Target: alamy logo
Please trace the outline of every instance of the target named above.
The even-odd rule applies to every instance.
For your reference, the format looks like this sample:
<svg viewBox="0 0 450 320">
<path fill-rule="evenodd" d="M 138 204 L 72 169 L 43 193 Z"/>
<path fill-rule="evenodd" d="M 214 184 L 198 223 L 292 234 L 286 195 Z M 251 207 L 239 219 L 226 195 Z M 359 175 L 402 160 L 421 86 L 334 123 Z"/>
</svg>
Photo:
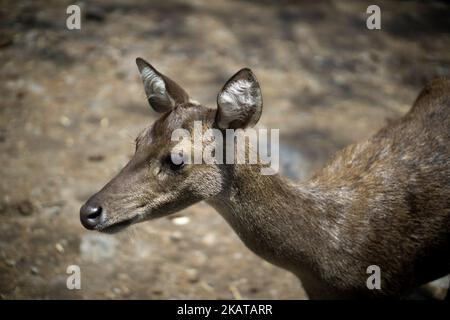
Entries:
<svg viewBox="0 0 450 320">
<path fill-rule="evenodd" d="M 377 30 L 381 29 L 381 10 L 379 6 L 377 5 L 371 5 L 367 7 L 366 13 L 371 15 L 367 18 L 366 23 L 366 25 L 369 30 Z"/>
<path fill-rule="evenodd" d="M 194 121 L 193 137 L 187 129 L 177 129 L 172 132 L 171 140 L 177 142 L 171 153 L 172 162 L 177 165 L 182 164 L 258 164 L 262 165 L 260 171 L 262 175 L 272 175 L 278 172 L 279 168 L 279 129 L 249 129 L 243 130 L 225 129 L 225 141 L 221 130 L 217 129 L 208 129 L 203 132 L 203 125 L 201 121 Z"/>
<path fill-rule="evenodd" d="M 379 266 L 375 265 L 371 265 L 367 268 L 366 272 L 367 274 L 371 274 L 367 279 L 366 284 L 368 289 L 371 290 L 375 289 L 380 290 L 381 288 L 381 271 Z"/>
<path fill-rule="evenodd" d="M 70 275 L 71 276 L 68 276 L 66 281 L 66 285 L 69 290 L 72 290 L 77 289 L 77 290 L 81 289 L 81 271 L 79 266 L 77 265 L 69 265 L 66 270 L 66 273 Z"/>
<path fill-rule="evenodd" d="M 69 15 L 66 20 L 66 26 L 68 30 L 80 30 L 81 28 L 81 10 L 79 6 L 77 5 L 71 5 L 67 7 L 66 12 Z"/>
</svg>

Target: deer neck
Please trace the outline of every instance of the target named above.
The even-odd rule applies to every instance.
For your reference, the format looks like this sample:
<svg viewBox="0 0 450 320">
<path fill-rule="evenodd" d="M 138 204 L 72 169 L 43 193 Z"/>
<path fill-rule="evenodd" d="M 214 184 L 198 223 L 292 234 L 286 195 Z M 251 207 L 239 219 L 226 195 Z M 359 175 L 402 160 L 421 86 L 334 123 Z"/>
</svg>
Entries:
<svg viewBox="0 0 450 320">
<path fill-rule="evenodd" d="M 227 189 L 208 201 L 225 219 L 248 247 L 258 255 L 275 264 L 297 273 L 299 264 L 314 268 L 317 253 L 333 234 L 328 228 L 335 218 L 337 205 L 316 188 L 306 185 L 295 185 L 278 175 L 261 175 L 258 166 L 236 165 L 231 175 Z M 332 205 L 334 210 L 328 210 Z"/>
</svg>

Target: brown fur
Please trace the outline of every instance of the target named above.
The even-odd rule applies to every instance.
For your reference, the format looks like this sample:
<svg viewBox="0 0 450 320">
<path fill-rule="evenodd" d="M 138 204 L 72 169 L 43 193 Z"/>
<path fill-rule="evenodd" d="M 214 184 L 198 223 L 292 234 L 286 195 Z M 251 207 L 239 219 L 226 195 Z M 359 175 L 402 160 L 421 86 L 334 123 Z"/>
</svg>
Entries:
<svg viewBox="0 0 450 320">
<path fill-rule="evenodd" d="M 294 184 L 277 175 L 261 176 L 258 165 L 189 165 L 176 172 L 170 170 L 165 160 L 174 144 L 170 140 L 171 131 L 177 128 L 192 129 L 193 120 L 202 120 L 206 127 L 215 127 L 216 110 L 187 102 L 187 96 L 138 137 L 135 156 L 120 174 L 87 202 L 91 205 L 102 205 L 106 217 L 95 228 L 100 231 L 112 231 L 130 224 L 170 214 L 199 201 L 206 200 L 223 216 L 249 248 L 261 257 L 296 274 L 301 280 L 310 298 L 358 298 L 399 296 L 420 285 L 450 272 L 450 79 L 438 79 L 424 89 L 408 114 L 384 128 L 368 140 L 349 146 L 336 154 L 332 160 L 310 180 L 299 184 Z M 366 285 L 368 265 L 378 265 L 381 270 L 381 290 L 369 290 Z M 177 90 L 174 84 L 167 84 L 172 92 Z"/>
</svg>

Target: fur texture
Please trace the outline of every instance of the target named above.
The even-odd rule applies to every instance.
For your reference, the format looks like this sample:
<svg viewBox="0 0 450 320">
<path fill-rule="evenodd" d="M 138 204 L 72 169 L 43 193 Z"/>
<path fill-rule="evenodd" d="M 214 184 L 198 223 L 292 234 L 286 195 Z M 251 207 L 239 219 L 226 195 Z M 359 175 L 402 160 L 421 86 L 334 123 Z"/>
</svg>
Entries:
<svg viewBox="0 0 450 320">
<path fill-rule="evenodd" d="M 218 111 L 189 102 L 187 94 L 178 95 L 175 106 L 166 112 L 138 137 L 135 155 L 123 170 L 86 204 L 102 207 L 104 216 L 95 229 L 107 232 L 134 223 L 170 214 L 204 199 L 223 216 L 249 248 L 263 258 L 296 274 L 301 280 L 310 298 L 358 298 L 397 297 L 420 285 L 450 272 L 450 79 L 439 79 L 427 86 L 421 93 L 408 114 L 381 130 L 370 139 L 350 146 L 337 153 L 331 161 L 310 180 L 299 184 L 294 184 L 277 175 L 269 176 L 260 175 L 260 165 L 187 165 L 174 171 L 167 159 L 174 144 L 170 139 L 172 130 L 179 128 L 191 130 L 194 120 L 203 122 L 205 128 L 242 127 L 255 123 L 255 113 L 245 111 L 249 99 L 258 106 L 258 101 L 249 98 L 247 89 L 251 87 L 240 78 L 233 77 L 224 87 L 225 96 L 220 94 Z M 366 285 L 367 275 L 366 270 L 372 264 L 381 268 L 381 290 L 369 290 Z M 175 92 L 185 92 L 173 82 L 169 84 L 164 76 L 165 86 Z"/>
</svg>

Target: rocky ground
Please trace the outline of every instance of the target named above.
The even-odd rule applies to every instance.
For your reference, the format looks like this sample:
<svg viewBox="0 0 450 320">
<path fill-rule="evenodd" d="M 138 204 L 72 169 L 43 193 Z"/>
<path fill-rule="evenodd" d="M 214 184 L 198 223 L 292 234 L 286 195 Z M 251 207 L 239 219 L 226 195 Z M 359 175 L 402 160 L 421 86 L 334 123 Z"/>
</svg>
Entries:
<svg viewBox="0 0 450 320">
<path fill-rule="evenodd" d="M 352 142 L 368 137 L 390 120 L 402 115 L 408 110 L 422 86 L 432 77 L 450 75 L 450 7 L 443 1 L 376 1 L 381 8 L 382 30 L 366 29 L 366 1 L 317 1 L 299 4 L 295 1 L 244 1 L 86 1 L 82 3 L 82 30 L 68 31 L 65 26 L 66 8 L 72 1 L 1 1 L 0 19 L 0 299 L 31 298 L 146 298 L 303 299 L 306 295 L 294 276 L 263 261 L 250 252 L 215 211 L 202 202 L 174 216 L 135 226 L 128 231 L 112 236 L 89 232 L 79 224 L 79 206 L 121 168 L 132 155 L 134 136 L 157 117 L 148 107 L 134 61 L 139 55 L 184 86 L 195 100 L 214 107 L 217 92 L 227 79 L 243 66 L 252 67 L 263 89 L 265 109 L 259 125 L 280 129 L 282 171 L 294 179 L 306 179 L 338 149 Z M 66 289 L 67 266 L 80 265 L 82 276 L 81 290 Z"/>
</svg>

